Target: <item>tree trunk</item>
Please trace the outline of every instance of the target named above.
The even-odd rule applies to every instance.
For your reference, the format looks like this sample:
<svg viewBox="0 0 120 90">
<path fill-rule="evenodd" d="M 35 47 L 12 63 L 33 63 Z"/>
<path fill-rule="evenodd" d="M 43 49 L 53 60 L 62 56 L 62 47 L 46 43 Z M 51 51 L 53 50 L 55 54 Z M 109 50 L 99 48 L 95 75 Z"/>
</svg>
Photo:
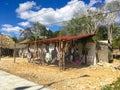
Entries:
<svg viewBox="0 0 120 90">
<path fill-rule="evenodd" d="M 110 24 L 108 27 L 108 39 L 110 44 L 112 44 L 112 30 L 110 28 Z"/>
</svg>

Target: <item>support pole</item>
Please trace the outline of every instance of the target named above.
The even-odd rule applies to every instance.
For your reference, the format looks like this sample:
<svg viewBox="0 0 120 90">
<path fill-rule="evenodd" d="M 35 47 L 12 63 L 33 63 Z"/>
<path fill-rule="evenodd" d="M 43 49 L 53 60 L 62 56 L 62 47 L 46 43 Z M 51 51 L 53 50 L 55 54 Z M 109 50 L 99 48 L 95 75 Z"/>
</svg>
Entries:
<svg viewBox="0 0 120 90">
<path fill-rule="evenodd" d="M 63 68 L 64 59 L 64 55 L 63 57 L 64 53 L 63 42 L 62 40 L 61 45 L 61 51 L 62 55 L 61 62 L 61 68 L 63 71 L 64 66 Z"/>
<path fill-rule="evenodd" d="M 14 45 L 14 56 L 13 54 L 14 58 L 14 64 L 16 61 L 16 42 Z"/>
<path fill-rule="evenodd" d="M 0 48 L 0 60 L 1 62 L 2 52 L 2 45 Z"/>
<path fill-rule="evenodd" d="M 61 45 L 62 47 L 61 38 L 61 32 L 59 32 L 59 41 L 58 48 L 60 56 L 59 54 L 60 58 L 59 56 L 59 68 L 61 72 L 62 69 L 62 49 Z"/>
<path fill-rule="evenodd" d="M 60 53 L 59 57 L 60 55 L 59 62 L 59 67 L 61 72 L 62 68 L 62 47 L 61 49 L 62 44 L 60 40 L 59 47 L 58 46 L 59 50 L 59 55 Z"/>
<path fill-rule="evenodd" d="M 2 34 L 0 32 L 1 38 L 1 42 L 0 53 L 0 60 L 1 62 L 2 54 Z"/>
<path fill-rule="evenodd" d="M 67 43 L 65 43 L 63 42 L 63 45 L 62 48 L 63 48 L 63 51 L 62 51 L 62 62 L 63 62 L 62 69 L 65 70 L 65 53 L 67 52 Z M 64 47 L 65 46 L 65 47 Z M 63 47 L 64 47 L 64 48 Z"/>
<path fill-rule="evenodd" d="M 65 70 L 65 51 L 63 49 L 62 54 L 62 70 Z"/>
</svg>

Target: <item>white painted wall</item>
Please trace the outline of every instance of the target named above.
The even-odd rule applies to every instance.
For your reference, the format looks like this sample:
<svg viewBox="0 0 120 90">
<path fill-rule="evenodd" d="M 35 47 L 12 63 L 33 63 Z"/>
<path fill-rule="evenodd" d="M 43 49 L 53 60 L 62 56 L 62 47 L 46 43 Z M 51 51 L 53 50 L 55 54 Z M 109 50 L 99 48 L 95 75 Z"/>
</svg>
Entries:
<svg viewBox="0 0 120 90">
<path fill-rule="evenodd" d="M 96 62 L 96 44 L 91 42 L 88 42 L 86 45 L 87 48 L 89 48 L 87 59 L 88 66 L 89 65 L 94 64 L 95 66 Z"/>
</svg>

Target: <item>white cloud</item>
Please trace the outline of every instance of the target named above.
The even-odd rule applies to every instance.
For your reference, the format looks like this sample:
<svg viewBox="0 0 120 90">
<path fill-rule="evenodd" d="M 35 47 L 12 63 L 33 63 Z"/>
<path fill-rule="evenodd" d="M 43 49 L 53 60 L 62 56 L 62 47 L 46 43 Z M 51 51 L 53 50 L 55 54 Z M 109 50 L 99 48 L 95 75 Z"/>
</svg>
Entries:
<svg viewBox="0 0 120 90">
<path fill-rule="evenodd" d="M 105 3 L 109 3 L 115 0 L 105 0 Z"/>
<path fill-rule="evenodd" d="M 100 0 L 90 0 L 89 7 L 91 7 L 95 4 L 99 2 L 103 2 Z"/>
<path fill-rule="evenodd" d="M 120 3 L 120 0 L 105 0 L 105 3 L 110 3 L 114 1 L 119 1 Z"/>
<path fill-rule="evenodd" d="M 16 12 L 19 13 L 23 12 L 32 8 L 34 8 L 32 7 L 36 5 L 37 4 L 33 1 L 29 2 L 31 1 L 27 1 L 27 2 L 20 4 L 19 3 L 19 8 L 16 9 Z"/>
<path fill-rule="evenodd" d="M 1 27 L 2 32 L 10 32 L 19 33 L 19 30 L 22 29 L 21 27 L 17 26 L 13 27 L 13 26 L 9 24 L 6 24 L 2 25 L 2 29 Z"/>
<path fill-rule="evenodd" d="M 92 7 L 88 10 L 94 11 L 93 12 L 97 11 L 96 7 Z"/>
<path fill-rule="evenodd" d="M 32 1 L 31 3 L 30 1 L 23 3 L 22 2 L 16 10 L 17 13 L 19 18 L 30 21 L 30 22 L 34 22 L 38 21 L 43 24 L 45 25 L 57 22 L 66 21 L 72 19 L 75 13 L 79 12 L 80 14 L 80 16 L 86 13 L 88 8 L 92 7 L 93 5 L 94 4 L 100 0 L 91 0 L 91 1 L 88 5 L 83 2 L 84 1 L 76 0 L 71 0 L 71 1 L 67 3 L 68 4 L 63 7 L 57 9 L 49 8 L 41 8 L 40 10 L 34 11 L 33 8 L 37 7 L 35 2 Z"/>
<path fill-rule="evenodd" d="M 21 22 L 17 24 L 23 27 L 29 27 L 30 25 L 30 23 L 28 22 Z"/>
</svg>

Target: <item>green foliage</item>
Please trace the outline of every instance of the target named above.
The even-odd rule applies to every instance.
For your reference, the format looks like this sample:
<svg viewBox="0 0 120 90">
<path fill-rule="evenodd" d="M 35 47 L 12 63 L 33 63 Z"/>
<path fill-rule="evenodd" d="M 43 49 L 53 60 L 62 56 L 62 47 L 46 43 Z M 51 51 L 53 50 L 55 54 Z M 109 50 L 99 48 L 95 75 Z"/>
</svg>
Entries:
<svg viewBox="0 0 120 90">
<path fill-rule="evenodd" d="M 116 24 L 113 29 L 112 35 L 113 33 L 113 39 L 115 39 L 119 37 L 120 35 L 120 26 Z"/>
<path fill-rule="evenodd" d="M 46 36 L 47 32 L 47 31 L 46 27 L 38 22 L 35 22 L 33 25 L 33 30 L 32 28 L 33 34 L 33 35 L 37 41 L 38 38 L 40 38 L 40 36 Z"/>
<path fill-rule="evenodd" d="M 103 87 L 102 90 L 112 90 L 110 86 L 111 85 L 107 85 Z"/>
<path fill-rule="evenodd" d="M 117 25 L 116 25 L 113 31 L 113 40 L 112 44 L 113 48 L 120 48 L 120 27 Z"/>
<path fill-rule="evenodd" d="M 53 37 L 66 36 L 67 35 L 65 30 L 58 30 L 60 31 L 56 31 L 53 33 Z"/>
<path fill-rule="evenodd" d="M 51 30 L 47 30 L 47 32 L 46 36 L 49 38 L 55 37 L 53 35 L 53 32 Z"/>
<path fill-rule="evenodd" d="M 92 36 L 92 40 L 96 43 L 97 43 L 99 39 L 98 36 L 94 36 L 93 38 Z"/>
<path fill-rule="evenodd" d="M 102 36 L 105 36 L 103 38 L 106 38 L 106 35 L 105 35 L 101 35 L 104 34 L 104 30 L 107 29 L 101 25 L 100 27 L 100 23 L 105 22 L 103 21 L 105 18 L 105 14 L 103 17 L 103 14 L 99 12 L 99 15 L 97 11 L 95 12 L 94 12 L 90 10 L 89 10 L 87 11 L 89 16 L 84 15 L 81 17 L 75 17 L 71 20 L 69 22 L 65 23 L 64 30 L 65 30 L 67 35 L 74 35 L 87 34 L 96 33 L 100 33 L 97 31 L 101 31 L 100 34 L 101 34 L 100 38 L 102 38 Z M 99 29 L 104 29 L 102 30 L 97 30 Z"/>
<path fill-rule="evenodd" d="M 60 32 L 61 36 L 66 36 L 67 34 L 68 33 L 64 30 L 61 30 Z"/>
<path fill-rule="evenodd" d="M 120 48 L 120 36 L 115 38 L 114 39 L 112 44 L 113 48 Z"/>
<path fill-rule="evenodd" d="M 35 22 L 33 25 L 33 27 L 28 27 L 23 30 L 20 30 L 21 34 L 20 32 L 20 36 L 22 36 L 24 37 L 21 37 L 20 42 L 22 40 L 29 39 L 31 41 L 41 39 L 44 37 L 42 36 L 47 36 L 45 37 L 50 38 L 54 37 L 53 32 L 51 30 L 47 30 L 46 27 L 38 22 Z"/>
<path fill-rule="evenodd" d="M 112 83 L 112 84 L 104 86 L 102 89 L 103 90 L 120 90 L 120 77 L 119 77 L 116 82 Z"/>
<path fill-rule="evenodd" d="M 105 26 L 99 26 L 98 29 L 98 39 L 101 40 L 107 40 L 108 38 L 107 31 L 107 27 Z"/>
<path fill-rule="evenodd" d="M 15 36 L 13 36 L 12 39 L 16 44 L 18 41 L 17 37 Z"/>
<path fill-rule="evenodd" d="M 98 31 L 96 35 L 97 36 L 92 37 L 92 40 L 96 43 L 100 40 L 107 40 L 108 38 L 107 31 L 107 27 L 105 26 L 100 26 L 98 27 Z"/>
<path fill-rule="evenodd" d="M 35 38 L 32 34 L 30 38 L 29 36 L 29 40 L 31 41 L 34 41 L 35 39 Z"/>
<path fill-rule="evenodd" d="M 20 42 L 24 40 L 25 39 L 21 37 L 21 38 L 18 39 L 18 42 Z"/>
<path fill-rule="evenodd" d="M 93 24 L 92 19 L 93 18 L 84 16 L 81 18 L 74 18 L 67 23 L 66 24 L 64 27 L 64 31 L 65 30 L 67 35 L 76 35 L 89 33 L 93 33 L 95 31 L 94 26 L 94 22 Z"/>
<path fill-rule="evenodd" d="M 53 37 L 58 37 L 60 32 L 61 31 L 56 31 L 53 33 Z"/>
<path fill-rule="evenodd" d="M 40 36 L 46 36 L 48 38 L 52 38 L 53 36 L 53 32 L 49 29 L 48 31 L 45 26 L 45 25 L 40 24 L 39 22 L 35 22 L 33 26 L 33 30 L 34 34 L 33 36 L 34 36 L 36 40 L 39 39 L 41 39 Z"/>
</svg>

